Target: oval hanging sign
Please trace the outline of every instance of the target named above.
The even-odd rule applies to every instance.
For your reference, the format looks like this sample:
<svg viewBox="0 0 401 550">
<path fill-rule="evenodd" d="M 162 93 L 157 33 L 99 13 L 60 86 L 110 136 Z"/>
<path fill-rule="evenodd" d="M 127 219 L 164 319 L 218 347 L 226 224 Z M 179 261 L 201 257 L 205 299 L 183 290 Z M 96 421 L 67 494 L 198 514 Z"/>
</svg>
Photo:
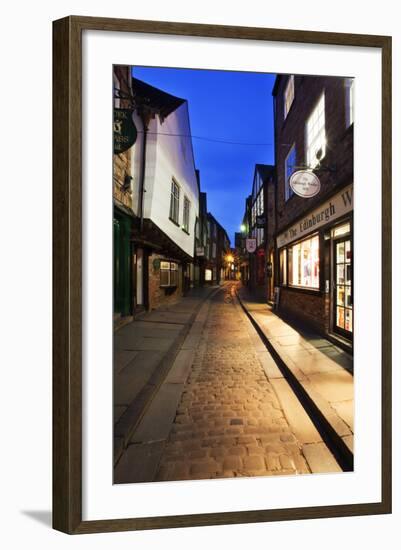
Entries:
<svg viewBox="0 0 401 550">
<path fill-rule="evenodd" d="M 306 170 L 300 170 L 293 173 L 290 178 L 289 183 L 294 193 L 301 197 L 310 198 L 318 194 L 321 188 L 320 180 L 312 171 Z"/>
<path fill-rule="evenodd" d="M 115 108 L 114 111 L 113 130 L 114 140 L 114 153 L 116 154 L 121 153 L 127 150 L 135 143 L 137 136 L 137 131 L 133 119 L 133 111 L 130 109 L 121 109 Z"/>
</svg>

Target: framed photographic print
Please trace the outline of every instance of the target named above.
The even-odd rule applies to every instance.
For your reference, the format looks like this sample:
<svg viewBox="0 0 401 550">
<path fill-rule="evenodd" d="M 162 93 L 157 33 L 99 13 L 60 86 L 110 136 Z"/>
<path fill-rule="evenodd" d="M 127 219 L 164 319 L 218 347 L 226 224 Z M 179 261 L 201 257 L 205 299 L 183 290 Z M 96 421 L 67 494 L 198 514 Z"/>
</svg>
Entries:
<svg viewBox="0 0 401 550">
<path fill-rule="evenodd" d="M 391 513 L 391 37 L 83 17 L 73 16 L 53 22 L 53 222 L 54 240 L 53 527 L 69 534 Z"/>
</svg>

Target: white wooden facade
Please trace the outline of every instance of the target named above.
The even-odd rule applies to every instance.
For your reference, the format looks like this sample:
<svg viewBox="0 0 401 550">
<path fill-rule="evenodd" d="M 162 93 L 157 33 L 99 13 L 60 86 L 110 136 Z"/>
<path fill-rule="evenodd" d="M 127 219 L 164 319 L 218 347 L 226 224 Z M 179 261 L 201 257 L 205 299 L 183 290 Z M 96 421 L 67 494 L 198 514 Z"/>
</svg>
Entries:
<svg viewBox="0 0 401 550">
<path fill-rule="evenodd" d="M 188 105 L 186 101 L 163 120 L 157 115 L 151 119 L 147 133 L 144 190 L 144 218 L 150 220 L 187 254 L 192 257 L 194 253 L 195 222 L 199 209 L 199 197 L 190 132 Z M 133 209 L 135 213 L 139 212 L 139 195 L 143 140 L 144 140 L 143 123 L 135 113 L 134 120 L 139 131 L 137 141 L 131 150 L 132 174 Z M 171 188 L 173 179 L 179 186 L 179 207 L 178 226 L 170 218 Z M 183 230 L 184 204 L 184 196 L 190 202 L 188 232 Z"/>
</svg>

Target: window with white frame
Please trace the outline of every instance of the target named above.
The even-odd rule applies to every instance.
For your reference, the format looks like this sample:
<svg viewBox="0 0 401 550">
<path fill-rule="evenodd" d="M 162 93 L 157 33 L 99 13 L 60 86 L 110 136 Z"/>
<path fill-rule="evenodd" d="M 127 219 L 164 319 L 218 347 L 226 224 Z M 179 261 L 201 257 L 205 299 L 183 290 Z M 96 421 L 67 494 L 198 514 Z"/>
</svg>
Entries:
<svg viewBox="0 0 401 550">
<path fill-rule="evenodd" d="M 294 98 L 294 75 L 290 75 L 285 88 L 284 95 L 284 119 L 286 118 L 293 102 Z"/>
<path fill-rule="evenodd" d="M 346 127 L 348 128 L 354 121 L 354 78 L 346 78 L 345 81 L 345 99 L 346 103 L 345 107 L 346 111 Z"/>
<path fill-rule="evenodd" d="M 116 75 L 113 72 L 114 97 L 114 108 L 120 108 L 120 103 L 121 101 L 119 97 L 120 87 L 120 82 Z"/>
<path fill-rule="evenodd" d="M 264 241 L 264 228 L 257 228 L 256 231 L 257 246 L 260 246 Z"/>
<path fill-rule="evenodd" d="M 257 210 L 258 215 L 260 215 L 264 213 L 264 195 L 263 186 L 260 190 L 258 197 L 258 212 Z"/>
<path fill-rule="evenodd" d="M 190 203 L 189 199 L 185 196 L 184 197 L 183 216 L 183 230 L 189 233 L 189 229 L 190 209 Z"/>
<path fill-rule="evenodd" d="M 288 249 L 284 248 L 280 250 L 279 258 L 280 272 L 280 284 L 284 286 L 287 285 L 287 250 Z"/>
<path fill-rule="evenodd" d="M 310 168 L 316 167 L 319 163 L 321 159 L 325 156 L 326 148 L 325 117 L 325 95 L 323 93 L 308 120 L 306 124 L 306 139 L 307 163 Z"/>
<path fill-rule="evenodd" d="M 160 287 L 178 287 L 178 265 L 176 262 L 168 261 L 160 261 Z"/>
<path fill-rule="evenodd" d="M 179 204 L 180 190 L 179 186 L 175 180 L 173 178 L 171 186 L 171 190 L 170 211 L 169 216 L 172 221 L 177 224 L 179 223 Z"/>
<path fill-rule="evenodd" d="M 296 164 L 296 149 L 294 144 L 291 148 L 285 160 L 285 201 L 289 200 L 289 198 L 293 196 L 294 192 L 290 186 L 289 181 L 291 176 L 295 170 Z"/>
</svg>

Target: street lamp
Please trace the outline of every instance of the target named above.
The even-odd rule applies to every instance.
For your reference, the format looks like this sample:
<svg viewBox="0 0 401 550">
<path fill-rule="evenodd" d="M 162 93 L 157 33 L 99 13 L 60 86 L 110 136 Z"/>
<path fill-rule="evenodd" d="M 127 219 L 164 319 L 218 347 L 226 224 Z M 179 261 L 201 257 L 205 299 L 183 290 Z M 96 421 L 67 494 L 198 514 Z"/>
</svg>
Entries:
<svg viewBox="0 0 401 550">
<path fill-rule="evenodd" d="M 246 230 L 246 226 L 243 224 L 241 224 L 240 229 L 243 234 Z"/>
<path fill-rule="evenodd" d="M 231 254 L 226 254 L 225 259 L 227 272 L 226 270 L 226 278 L 230 279 L 231 277 L 231 266 L 233 265 L 234 259 L 233 255 Z"/>
</svg>

